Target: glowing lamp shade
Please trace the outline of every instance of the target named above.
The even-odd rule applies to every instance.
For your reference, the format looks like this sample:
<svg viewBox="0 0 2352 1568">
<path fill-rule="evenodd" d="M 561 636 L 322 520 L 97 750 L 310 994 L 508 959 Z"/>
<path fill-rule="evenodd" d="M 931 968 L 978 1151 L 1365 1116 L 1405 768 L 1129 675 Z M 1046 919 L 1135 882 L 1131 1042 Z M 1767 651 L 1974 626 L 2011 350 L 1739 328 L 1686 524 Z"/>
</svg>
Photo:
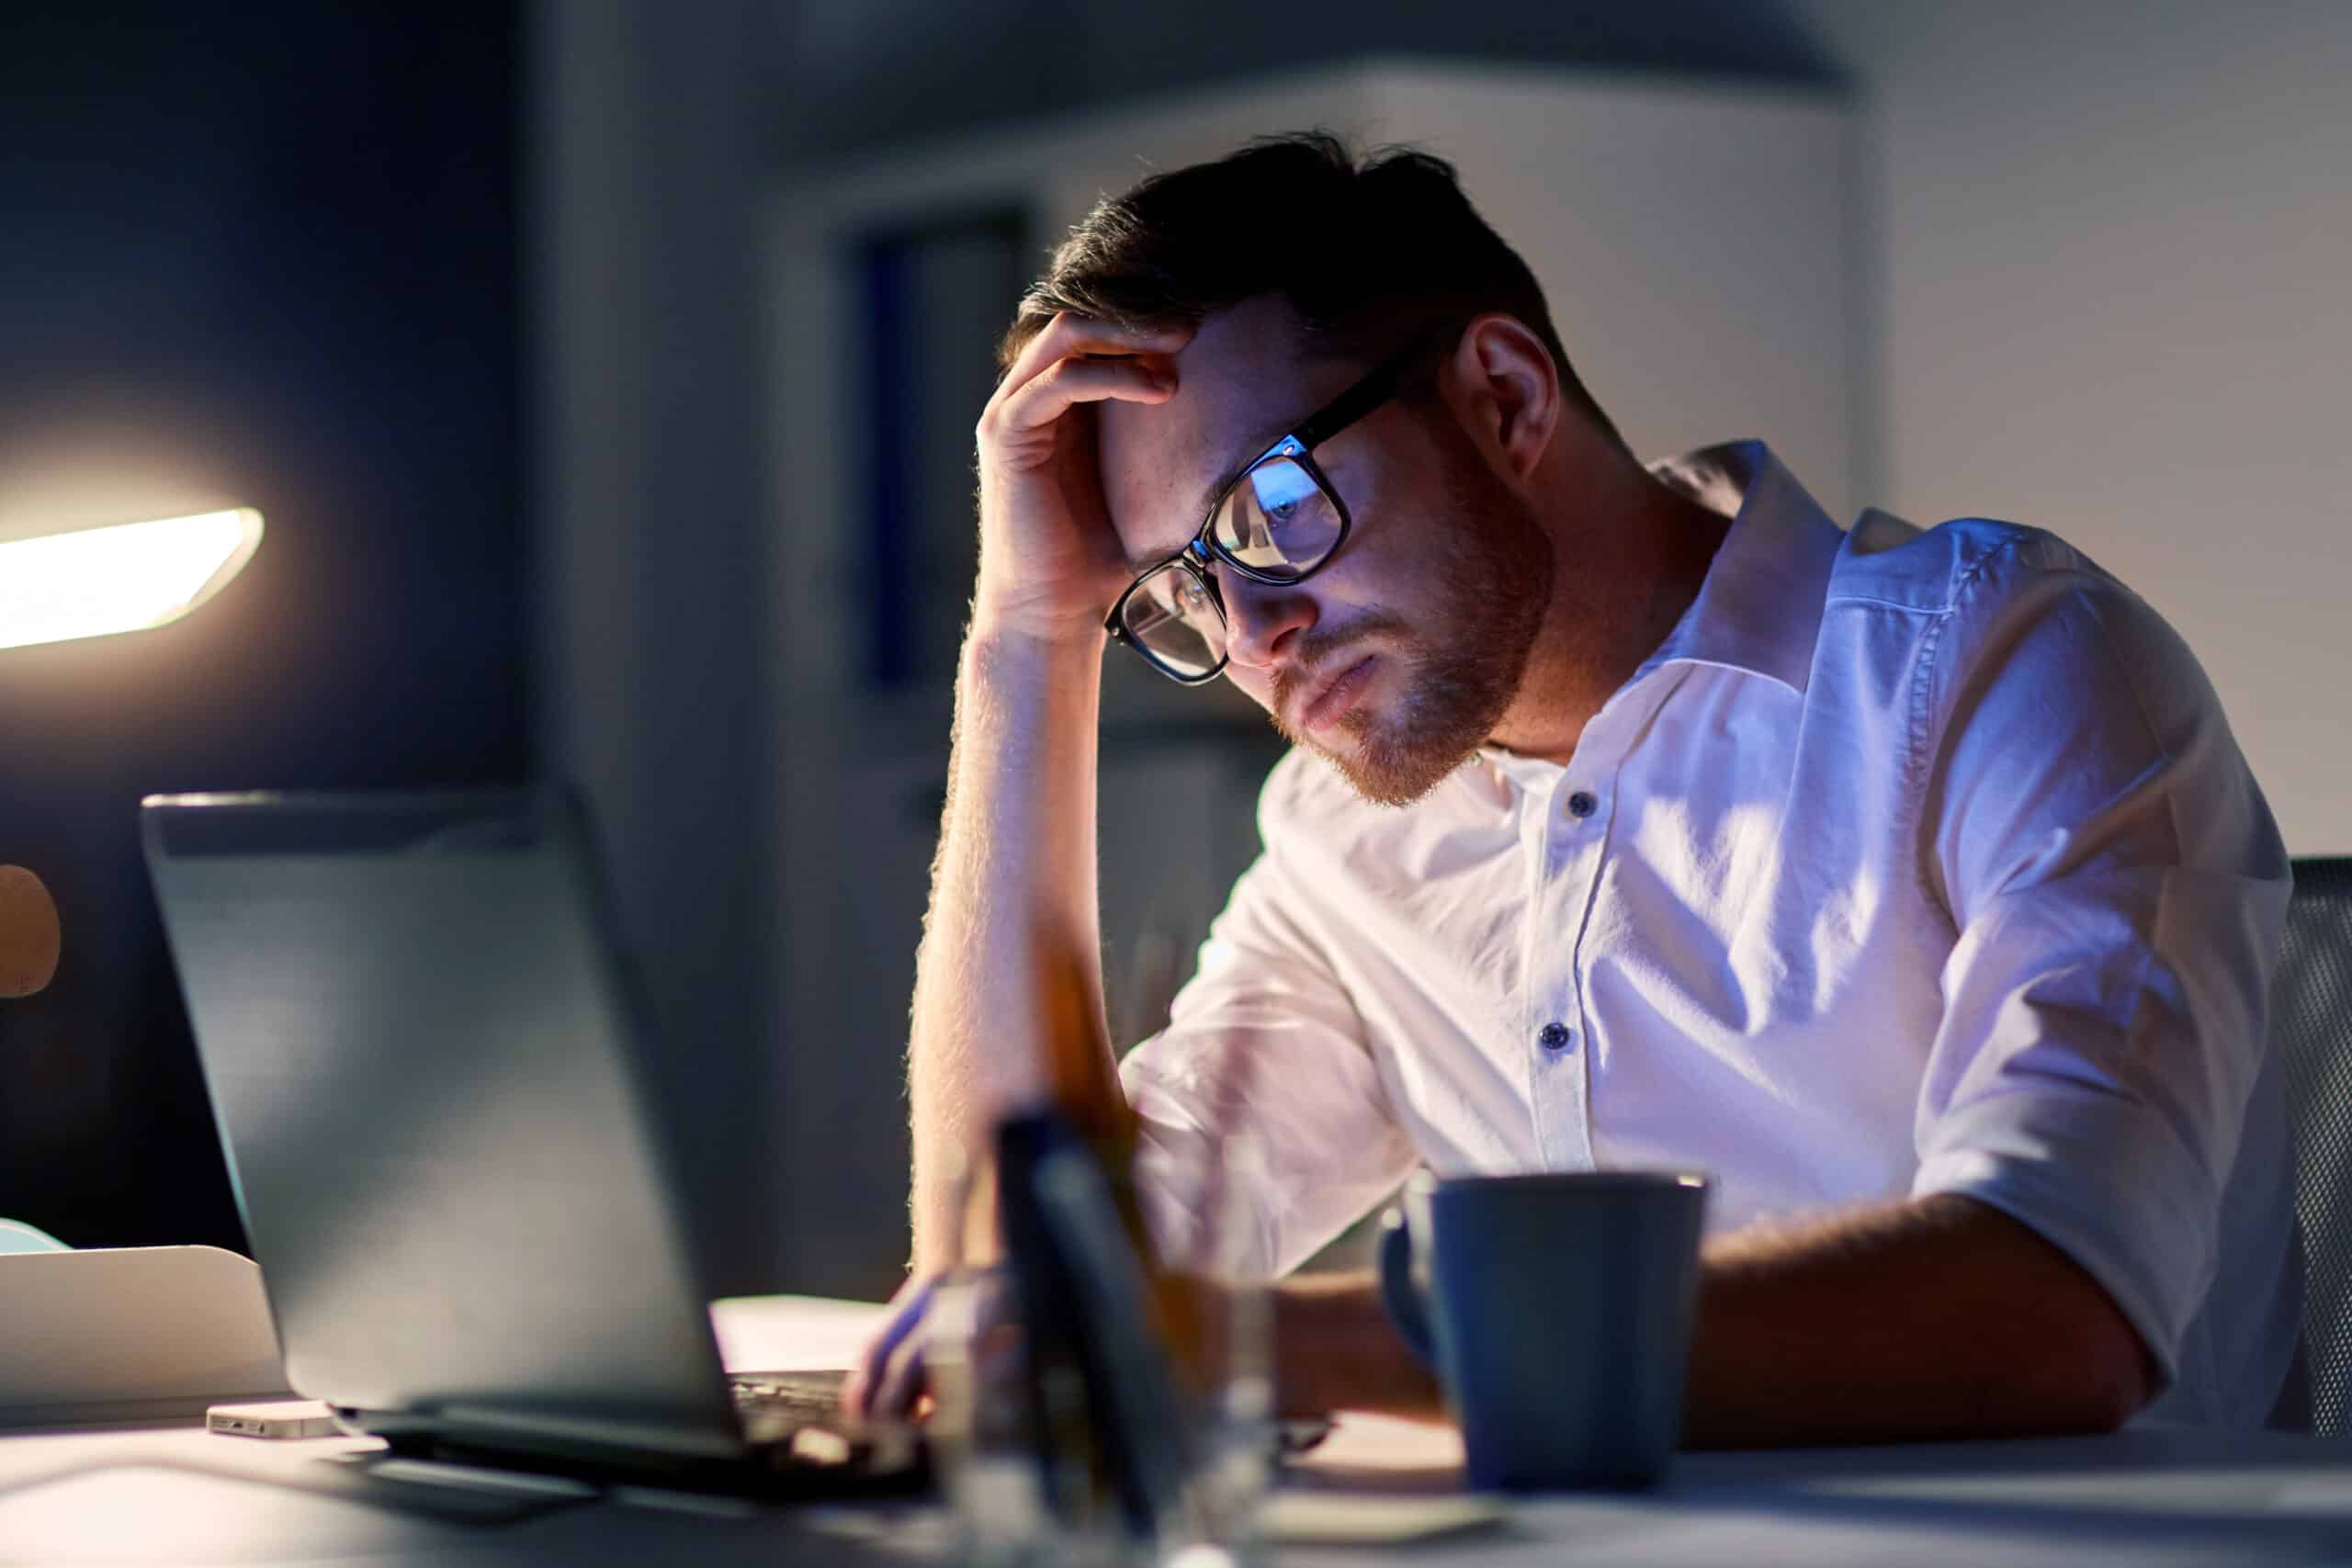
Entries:
<svg viewBox="0 0 2352 1568">
<path fill-rule="evenodd" d="M 192 515 L 26 536 L 0 526 L 0 649 L 133 631 L 168 624 L 196 608 L 235 577 L 260 545 L 264 519 L 254 508 L 239 508 Z"/>
</svg>

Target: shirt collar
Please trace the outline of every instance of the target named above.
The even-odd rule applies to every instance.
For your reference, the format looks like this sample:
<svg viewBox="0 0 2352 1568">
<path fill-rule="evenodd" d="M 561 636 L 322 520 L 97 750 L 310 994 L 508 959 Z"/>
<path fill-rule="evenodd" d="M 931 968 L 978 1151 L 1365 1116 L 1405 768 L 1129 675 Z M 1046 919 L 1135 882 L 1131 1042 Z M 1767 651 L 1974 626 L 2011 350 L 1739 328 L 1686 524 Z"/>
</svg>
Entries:
<svg viewBox="0 0 2352 1568">
<path fill-rule="evenodd" d="M 1804 694 L 1831 573 L 1846 536 L 1761 440 L 1748 439 L 1700 448 L 1647 465 L 1651 474 L 1732 521 L 1696 596 L 1663 645 L 1637 670 L 1635 678 L 1671 661 L 1711 664 L 1764 676 Z M 1561 772 L 1560 765 L 1537 758 L 1522 758 L 1489 742 L 1477 753 L 1493 768 L 1492 783 L 1526 790 L 1546 784 Z"/>
<path fill-rule="evenodd" d="M 1666 483 L 1733 520 L 1693 602 L 1662 646 L 1643 666 L 1644 671 L 1669 662 L 1705 663 L 1754 673 L 1777 681 L 1801 695 L 1805 692 L 1831 571 L 1845 535 L 1763 442 L 1748 439 L 1702 448 L 1653 463 L 1649 470 Z"/>
</svg>

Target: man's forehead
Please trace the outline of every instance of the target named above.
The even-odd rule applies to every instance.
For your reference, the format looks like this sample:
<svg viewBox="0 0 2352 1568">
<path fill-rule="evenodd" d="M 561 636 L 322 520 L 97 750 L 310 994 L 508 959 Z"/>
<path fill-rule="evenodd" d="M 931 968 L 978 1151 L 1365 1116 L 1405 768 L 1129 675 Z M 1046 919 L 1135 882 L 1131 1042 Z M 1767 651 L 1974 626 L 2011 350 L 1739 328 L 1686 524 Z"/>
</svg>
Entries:
<svg viewBox="0 0 2352 1568">
<path fill-rule="evenodd" d="M 1178 395 L 1159 406 L 1108 400 L 1099 405 L 1100 457 L 1106 501 L 1124 546 L 1135 556 L 1156 556 L 1175 549 L 1197 527 L 1210 489 L 1231 475 L 1231 470 L 1313 410 L 1315 376 L 1298 355 L 1295 319 L 1286 306 L 1272 299 L 1247 302 L 1209 316 L 1175 358 Z"/>
</svg>

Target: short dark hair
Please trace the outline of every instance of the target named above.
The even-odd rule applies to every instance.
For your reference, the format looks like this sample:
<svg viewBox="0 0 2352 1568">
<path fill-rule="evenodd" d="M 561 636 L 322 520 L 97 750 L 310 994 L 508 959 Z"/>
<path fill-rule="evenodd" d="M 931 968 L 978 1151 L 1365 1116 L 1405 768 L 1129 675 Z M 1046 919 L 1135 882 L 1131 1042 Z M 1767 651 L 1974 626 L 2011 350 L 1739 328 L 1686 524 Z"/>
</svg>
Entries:
<svg viewBox="0 0 2352 1568">
<path fill-rule="evenodd" d="M 1521 258 L 1473 208 L 1449 162 L 1410 147 L 1390 146 L 1360 154 L 1338 136 L 1318 130 L 1257 139 L 1223 159 L 1154 175 L 1120 197 L 1102 198 L 1054 252 L 1047 271 L 1026 292 L 1000 346 L 1000 364 L 1008 367 L 1057 314 L 1067 310 L 1131 327 L 1197 323 L 1213 312 L 1266 294 L 1282 298 L 1298 317 L 1310 355 L 1369 363 L 1392 352 L 1416 333 L 1488 311 L 1510 314 L 1538 334 L 1555 360 L 1564 389 L 1612 439 L 1617 431 L 1576 376 L 1537 281 Z"/>
</svg>

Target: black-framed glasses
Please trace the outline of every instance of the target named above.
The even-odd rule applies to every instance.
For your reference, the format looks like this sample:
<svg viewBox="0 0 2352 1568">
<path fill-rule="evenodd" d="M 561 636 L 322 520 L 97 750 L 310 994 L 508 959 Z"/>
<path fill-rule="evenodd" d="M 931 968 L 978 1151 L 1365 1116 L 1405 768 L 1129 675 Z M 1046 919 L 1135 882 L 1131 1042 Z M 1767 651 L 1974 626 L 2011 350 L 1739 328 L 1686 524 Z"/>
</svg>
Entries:
<svg viewBox="0 0 2352 1568">
<path fill-rule="evenodd" d="M 1211 568 L 1218 562 L 1251 581 L 1283 586 L 1298 583 L 1327 565 L 1345 542 L 1352 524 L 1345 503 L 1312 457 L 1313 450 L 1391 399 L 1451 340 L 1445 330 L 1420 334 L 1261 454 L 1214 498 L 1197 534 L 1178 552 L 1144 572 L 1118 597 L 1104 623 L 1109 635 L 1132 648 L 1162 673 L 1184 684 L 1205 683 L 1221 672 L 1227 660 L 1227 623 L 1222 595 Z"/>
</svg>

